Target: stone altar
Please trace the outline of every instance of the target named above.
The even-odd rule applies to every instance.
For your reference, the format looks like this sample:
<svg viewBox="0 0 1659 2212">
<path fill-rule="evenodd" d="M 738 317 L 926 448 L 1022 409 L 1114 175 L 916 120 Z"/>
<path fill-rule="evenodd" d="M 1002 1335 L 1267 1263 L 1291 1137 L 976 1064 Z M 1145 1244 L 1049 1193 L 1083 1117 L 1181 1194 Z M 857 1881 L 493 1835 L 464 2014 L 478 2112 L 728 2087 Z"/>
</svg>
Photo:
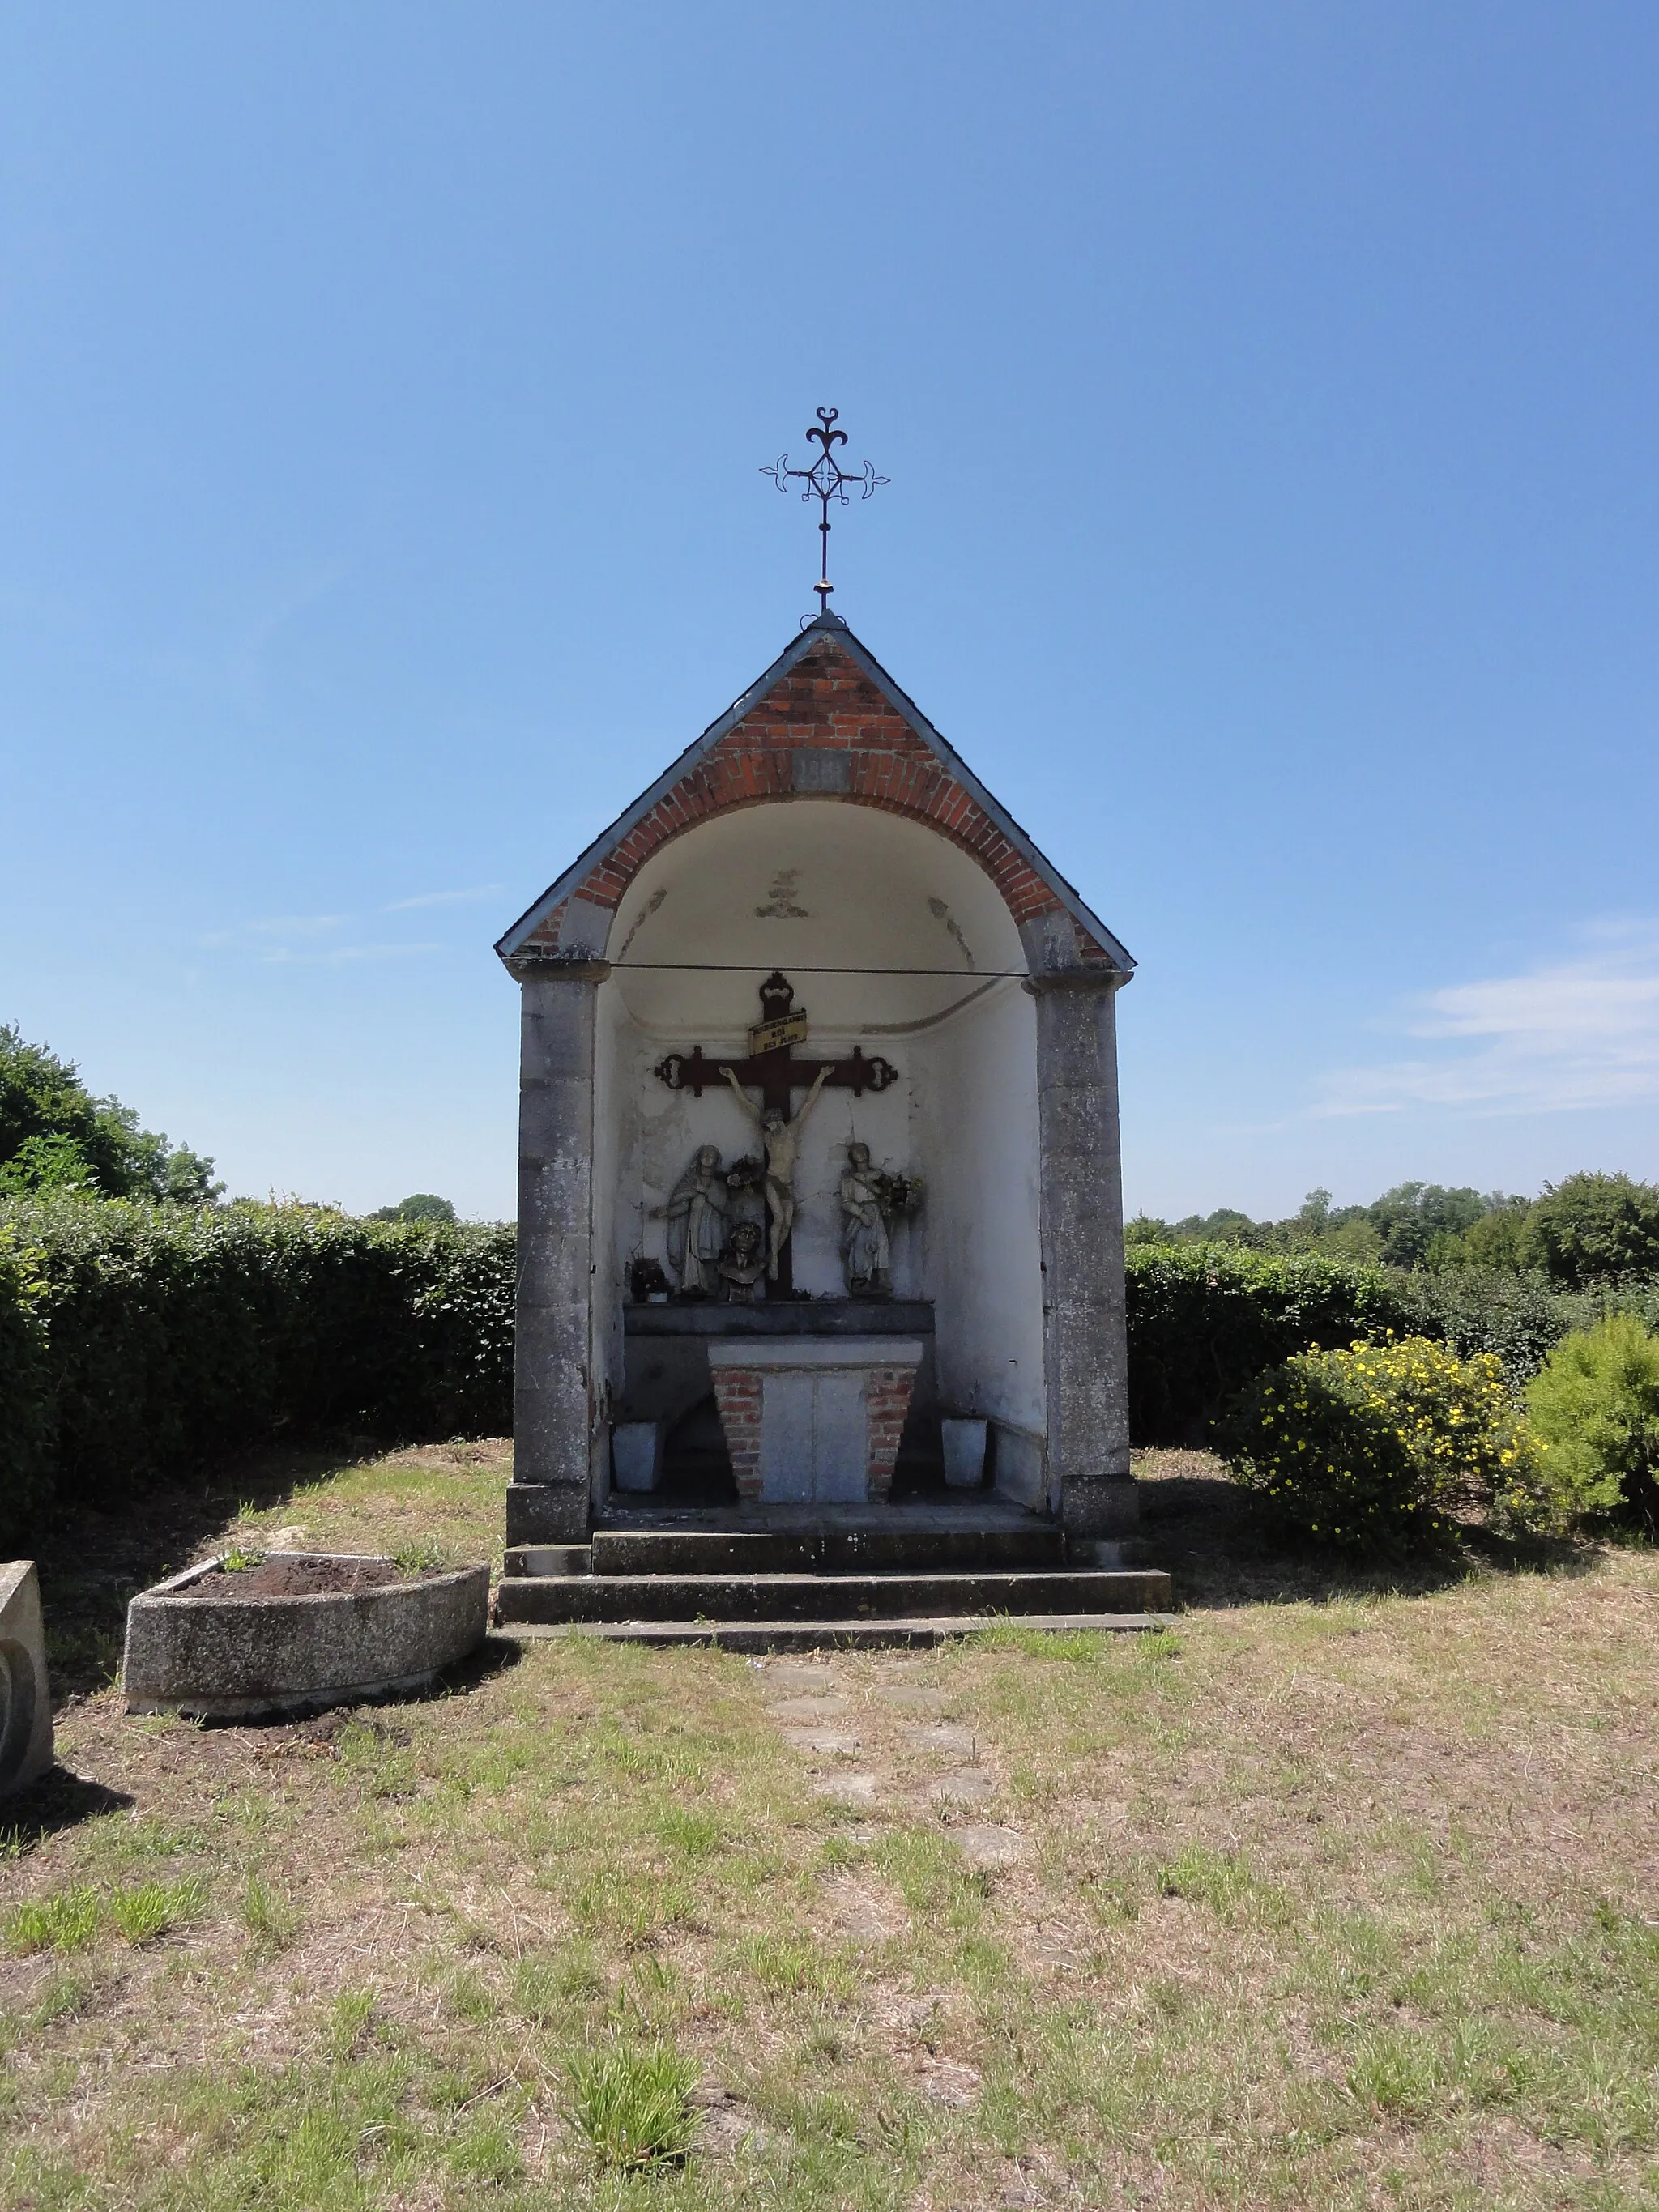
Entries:
<svg viewBox="0 0 1659 2212">
<path fill-rule="evenodd" d="M 735 1502 L 763 1504 L 855 1503 L 889 1496 L 912 1399 L 932 1409 L 934 1318 L 932 1306 L 919 1301 L 776 1301 L 723 1308 L 698 1302 L 629 1306 L 624 1315 L 627 1351 L 623 1402 L 631 1415 L 658 1422 L 667 1431 L 711 1395 L 731 1464 Z"/>
</svg>

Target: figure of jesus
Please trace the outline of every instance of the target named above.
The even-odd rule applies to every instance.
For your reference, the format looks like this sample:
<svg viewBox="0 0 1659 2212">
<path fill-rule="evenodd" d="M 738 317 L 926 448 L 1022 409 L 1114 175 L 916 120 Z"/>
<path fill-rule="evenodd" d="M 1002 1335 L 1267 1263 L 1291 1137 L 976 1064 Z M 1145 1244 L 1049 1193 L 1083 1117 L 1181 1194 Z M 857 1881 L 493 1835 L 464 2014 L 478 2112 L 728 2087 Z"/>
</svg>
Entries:
<svg viewBox="0 0 1659 2212">
<path fill-rule="evenodd" d="M 769 1220 L 768 1277 L 773 1281 L 778 1279 L 780 1253 L 793 1231 L 796 1209 L 793 1184 L 800 1128 L 832 1070 L 829 1064 L 821 1064 L 808 1095 L 793 1117 L 787 1116 L 776 1106 L 757 1109 L 744 1092 L 732 1066 L 720 1064 L 718 1071 L 728 1082 L 741 1107 L 759 1130 L 766 1158 L 764 1194 Z"/>
</svg>

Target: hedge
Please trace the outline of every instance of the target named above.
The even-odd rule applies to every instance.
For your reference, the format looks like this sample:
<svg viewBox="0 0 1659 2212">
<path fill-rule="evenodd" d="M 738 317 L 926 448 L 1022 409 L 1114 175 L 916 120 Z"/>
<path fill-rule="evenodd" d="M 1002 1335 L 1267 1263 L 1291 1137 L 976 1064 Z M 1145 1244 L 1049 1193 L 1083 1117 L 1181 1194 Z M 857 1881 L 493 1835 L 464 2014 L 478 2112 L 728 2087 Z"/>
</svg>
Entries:
<svg viewBox="0 0 1659 2212">
<path fill-rule="evenodd" d="M 192 1208 L 67 1197 L 0 1204 L 0 1547 L 38 1526 L 55 1498 L 112 1503 L 260 1443 L 351 1433 L 390 1440 L 505 1432 L 510 1428 L 514 1238 L 511 1227 L 362 1220 L 305 1206 Z M 1512 1386 L 1527 1379 L 1564 1333 L 1591 1325 L 1608 1305 L 1628 1306 L 1659 1323 L 1659 1290 L 1593 1297 L 1563 1295 L 1536 1277 L 1486 1271 L 1411 1274 L 1310 1255 L 1270 1255 L 1233 1246 L 1133 1246 L 1127 1255 L 1130 1427 L 1138 1444 L 1205 1443 L 1221 1408 L 1266 1370 L 1297 1354 L 1392 1333 L 1443 1339 L 1462 1357 L 1496 1352 Z"/>
<path fill-rule="evenodd" d="M 1403 1334 L 1419 1325 L 1398 1282 L 1384 1271 L 1312 1254 L 1275 1256 L 1234 1245 L 1132 1245 L 1126 1256 L 1131 1435 L 1138 1445 L 1206 1442 L 1211 1423 L 1225 1404 L 1267 1370 L 1314 1347 L 1335 1348 L 1392 1331 Z"/>
<path fill-rule="evenodd" d="M 0 1206 L 0 1544 L 38 1524 L 55 1498 L 113 1503 L 258 1443 L 350 1432 L 386 1439 L 501 1432 L 510 1427 L 514 1243 L 511 1229 L 441 1224 L 372 1223 L 301 1205 L 195 1209 L 70 1197 Z"/>
<path fill-rule="evenodd" d="M 1659 1284 L 1630 1284 L 1590 1291 L 1565 1291 L 1541 1272 L 1480 1268 L 1457 1268 L 1400 1275 L 1398 1284 L 1417 1332 L 1445 1340 L 1464 1359 L 1488 1352 L 1498 1357 L 1511 1389 L 1531 1379 L 1564 1335 L 1593 1329 L 1610 1313 L 1632 1313 L 1650 1329 L 1659 1328 Z"/>
</svg>

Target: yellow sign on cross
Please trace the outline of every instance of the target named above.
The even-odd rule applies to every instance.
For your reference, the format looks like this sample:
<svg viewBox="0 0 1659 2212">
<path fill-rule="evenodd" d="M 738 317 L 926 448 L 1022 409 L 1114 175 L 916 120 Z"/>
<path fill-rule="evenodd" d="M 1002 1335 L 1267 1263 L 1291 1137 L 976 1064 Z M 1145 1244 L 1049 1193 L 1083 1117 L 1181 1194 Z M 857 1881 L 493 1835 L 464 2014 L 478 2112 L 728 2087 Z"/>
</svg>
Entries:
<svg viewBox="0 0 1659 2212">
<path fill-rule="evenodd" d="M 805 1012 L 793 1012 L 786 1016 L 750 1027 L 748 1033 L 750 1055 L 757 1056 L 805 1042 L 808 1036 L 808 1022 Z"/>
</svg>

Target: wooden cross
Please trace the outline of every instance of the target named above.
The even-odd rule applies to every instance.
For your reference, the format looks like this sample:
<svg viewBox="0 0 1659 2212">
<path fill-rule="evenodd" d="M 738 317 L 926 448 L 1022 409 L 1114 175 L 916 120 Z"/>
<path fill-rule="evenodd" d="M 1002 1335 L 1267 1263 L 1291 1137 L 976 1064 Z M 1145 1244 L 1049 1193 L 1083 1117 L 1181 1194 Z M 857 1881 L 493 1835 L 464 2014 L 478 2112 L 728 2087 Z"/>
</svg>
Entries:
<svg viewBox="0 0 1659 2212">
<path fill-rule="evenodd" d="M 689 1055 L 671 1052 L 653 1071 L 669 1088 L 701 1097 L 705 1088 L 722 1089 L 721 1068 L 729 1066 L 741 1085 L 761 1091 L 763 1110 L 775 1107 L 790 1117 L 793 1092 L 810 1089 L 823 1070 L 825 1088 L 846 1088 L 860 1097 L 866 1091 L 879 1093 L 897 1079 L 898 1070 L 878 1054 L 866 1058 L 856 1044 L 849 1058 L 835 1060 L 792 1056 L 791 1045 L 806 1036 L 805 1011 L 794 1008 L 793 985 L 776 969 L 758 987 L 763 1019 L 750 1031 L 750 1054 L 741 1059 L 721 1054 L 708 1059 L 698 1044 Z M 793 1291 L 791 1243 L 786 1241 L 779 1256 L 779 1273 L 773 1294 L 787 1298 Z"/>
</svg>

